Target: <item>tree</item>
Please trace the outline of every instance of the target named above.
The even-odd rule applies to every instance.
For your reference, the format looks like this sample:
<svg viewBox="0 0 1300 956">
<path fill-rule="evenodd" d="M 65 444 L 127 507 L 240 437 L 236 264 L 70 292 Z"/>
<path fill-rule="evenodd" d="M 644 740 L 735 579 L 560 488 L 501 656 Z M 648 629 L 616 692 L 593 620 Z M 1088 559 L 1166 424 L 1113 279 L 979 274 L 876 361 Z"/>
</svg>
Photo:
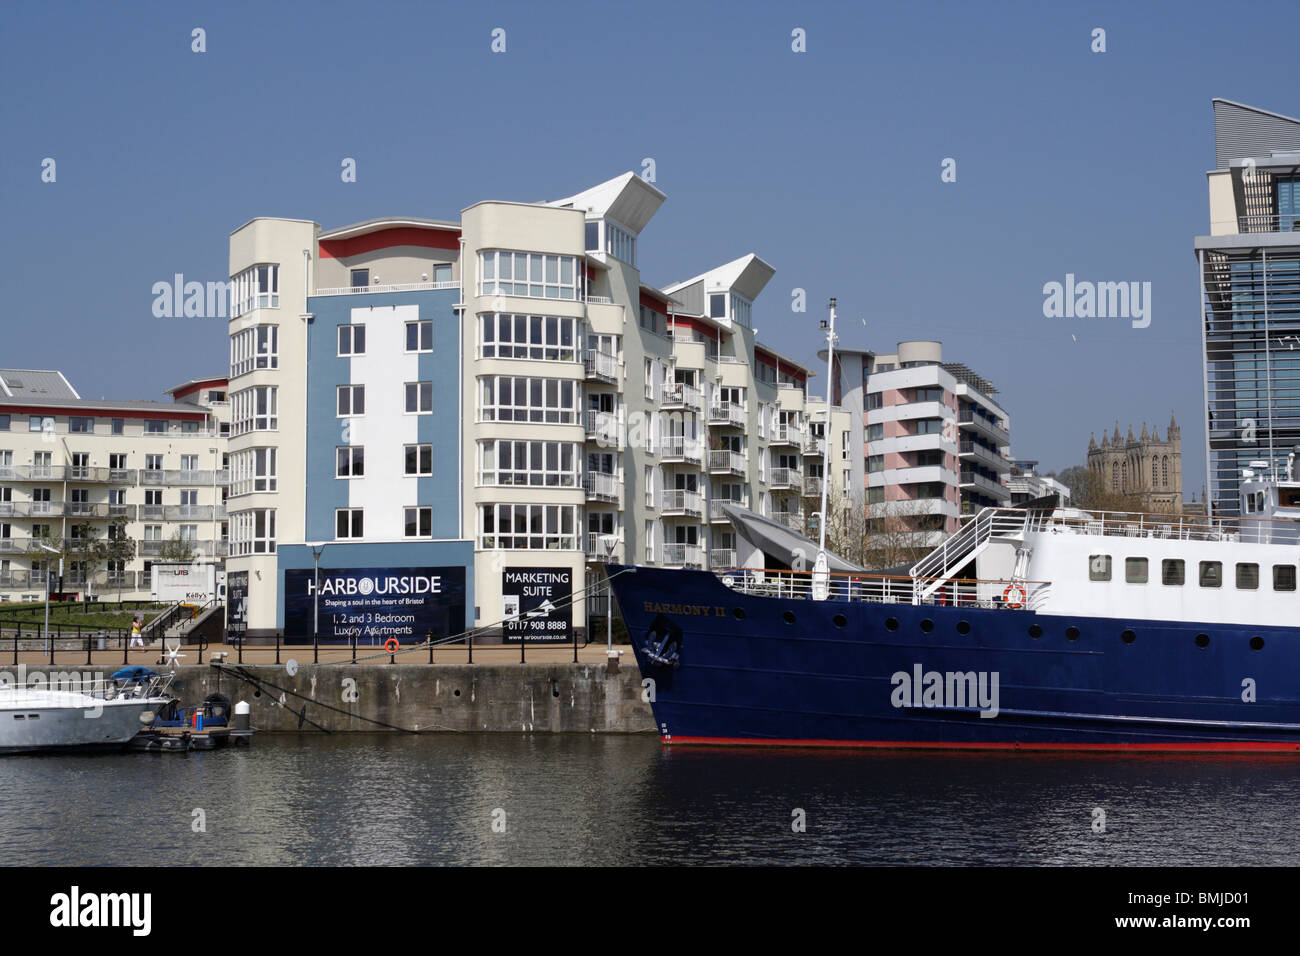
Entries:
<svg viewBox="0 0 1300 956">
<path fill-rule="evenodd" d="M 192 540 L 183 536 L 178 528 L 171 538 L 166 541 L 161 550 L 160 557 L 162 561 L 173 563 L 187 563 L 193 561 L 196 555 Z"/>
<path fill-rule="evenodd" d="M 120 562 L 124 565 L 135 557 L 135 541 L 126 535 L 126 527 L 124 523 L 115 523 L 110 525 L 107 537 L 103 540 L 95 540 L 93 547 L 96 558 L 105 565 L 115 562 Z M 121 602 L 123 576 L 119 575 L 117 579 L 118 601 Z"/>
<path fill-rule="evenodd" d="M 868 505 L 866 520 L 866 566 L 880 571 L 905 565 L 910 566 L 933 550 L 933 545 L 925 542 L 925 537 L 932 532 L 944 530 L 944 516 L 918 511 L 916 503 L 909 500 L 893 500 Z"/>
</svg>

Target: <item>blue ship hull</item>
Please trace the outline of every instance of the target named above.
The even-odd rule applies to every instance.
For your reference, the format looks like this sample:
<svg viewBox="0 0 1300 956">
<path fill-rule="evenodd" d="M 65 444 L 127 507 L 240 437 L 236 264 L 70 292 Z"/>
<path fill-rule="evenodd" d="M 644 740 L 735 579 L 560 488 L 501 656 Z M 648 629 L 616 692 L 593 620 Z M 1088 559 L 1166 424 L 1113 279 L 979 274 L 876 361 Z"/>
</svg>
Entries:
<svg viewBox="0 0 1300 956">
<path fill-rule="evenodd" d="M 1034 611 L 753 596 L 730 589 L 710 572 L 610 565 L 611 583 L 623 614 L 663 742 L 852 747 L 1300 752 L 1300 628 L 1252 627 L 1039 614 Z"/>
</svg>

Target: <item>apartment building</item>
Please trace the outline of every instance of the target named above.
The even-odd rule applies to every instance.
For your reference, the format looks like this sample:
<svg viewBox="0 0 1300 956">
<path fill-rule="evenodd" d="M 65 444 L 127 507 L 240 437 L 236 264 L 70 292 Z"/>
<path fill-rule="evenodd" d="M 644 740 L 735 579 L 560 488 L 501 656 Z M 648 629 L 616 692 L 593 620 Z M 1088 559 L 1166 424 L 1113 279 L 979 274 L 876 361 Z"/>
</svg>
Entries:
<svg viewBox="0 0 1300 956">
<path fill-rule="evenodd" d="M 960 363 L 944 363 L 941 343 L 933 341 L 900 342 L 894 354 L 878 354 L 869 351 L 837 348 L 835 392 L 840 396 L 837 400 L 862 427 L 847 436 L 854 473 L 852 488 L 863 488 L 871 529 L 886 530 L 916 547 L 933 547 L 958 528 L 959 519 L 988 506 L 1006 504 L 1011 496 L 1006 486 L 1010 440 L 1008 413 L 993 399 L 997 387 Z"/>
<path fill-rule="evenodd" d="M 1039 461 L 1029 459 L 1011 458 L 1009 462 L 1011 467 L 1007 480 L 1007 488 L 1010 495 L 1010 505 L 1017 506 L 1051 495 L 1055 495 L 1061 507 L 1069 507 L 1071 499 L 1071 489 L 1056 479 L 1039 473 Z"/>
<path fill-rule="evenodd" d="M 1195 237 L 1194 246 L 1199 265 L 1206 416 L 1207 485 L 1211 514 L 1237 516 L 1242 471 L 1260 460 L 1280 474 L 1289 452 L 1300 443 L 1300 120 L 1222 99 L 1214 99 L 1215 168 L 1207 173 L 1211 235 Z"/>
<path fill-rule="evenodd" d="M 774 271 L 753 254 L 662 289 L 643 283 L 637 263 L 640 235 L 666 197 L 654 186 L 628 173 L 575 195 L 543 204 L 485 200 L 463 210 L 458 221 L 386 217 L 331 230 L 300 220 L 254 219 L 230 237 L 237 304 L 231 318 L 231 591 L 246 597 L 248 635 L 302 634 L 309 604 L 312 625 L 337 637 L 341 603 L 322 609 L 318 572 L 336 589 L 436 579 L 447 594 L 437 600 L 433 623 L 414 613 L 418 638 L 501 622 L 519 579 L 566 582 L 577 628 L 602 611 L 602 565 L 613 562 L 701 568 L 734 564 L 737 544 L 720 504 L 729 500 L 804 529 L 827 468 L 817 438 L 829 428 L 834 449 L 850 429 L 848 414 L 808 401 L 810 370 L 755 342 L 751 319 L 754 302 Z"/>
<path fill-rule="evenodd" d="M 44 599 L 46 567 L 56 572 L 60 555 L 64 558 L 63 597 L 148 598 L 152 563 L 183 551 L 204 562 L 222 562 L 226 549 L 226 446 L 231 414 L 225 377 L 193 380 L 169 390 L 172 402 L 85 400 L 60 372 L 43 370 L 0 370 L 0 601 L 34 601 Z M 92 558 L 94 542 L 120 541 L 111 560 Z M 187 543 L 179 552 L 171 540 L 178 536 Z"/>
</svg>

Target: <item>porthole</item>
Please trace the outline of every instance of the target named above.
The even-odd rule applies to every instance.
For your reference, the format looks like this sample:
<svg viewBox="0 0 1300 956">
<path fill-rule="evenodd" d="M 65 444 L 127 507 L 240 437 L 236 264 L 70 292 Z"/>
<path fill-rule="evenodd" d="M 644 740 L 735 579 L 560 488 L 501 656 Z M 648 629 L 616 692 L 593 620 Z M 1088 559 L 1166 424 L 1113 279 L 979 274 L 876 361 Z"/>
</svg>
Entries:
<svg viewBox="0 0 1300 956">
<path fill-rule="evenodd" d="M 794 624 L 796 620 L 795 614 L 788 610 L 783 613 L 783 620 L 788 624 Z"/>
<path fill-rule="evenodd" d="M 735 607 L 732 612 L 733 616 L 738 620 L 745 620 L 745 611 L 739 607 Z"/>
<path fill-rule="evenodd" d="M 1071 626 L 1066 629 L 1066 638 L 1072 641 L 1079 639 L 1080 633 L 1078 628 L 1074 626 Z"/>
<path fill-rule="evenodd" d="M 461 696 L 461 692 L 459 689 L 455 689 L 453 693 L 455 697 L 457 697 Z"/>
<path fill-rule="evenodd" d="M 1211 641 L 1207 634 L 1202 633 L 1197 635 L 1195 639 L 1195 642 L 1198 647 L 1203 648 L 1207 647 Z"/>
<path fill-rule="evenodd" d="M 965 635 L 970 632 L 970 626 L 969 622 L 962 620 L 957 623 L 956 630 L 959 634 Z"/>
<path fill-rule="evenodd" d="M 1122 632 L 1121 638 L 1125 644 L 1131 644 L 1136 640 L 1136 634 L 1132 629 L 1127 629 Z"/>
<path fill-rule="evenodd" d="M 928 633 L 932 631 L 934 626 L 932 619 L 923 619 L 920 623 L 920 627 L 922 631 Z"/>
<path fill-rule="evenodd" d="M 896 618 L 891 617 L 886 619 L 885 624 L 886 629 L 890 631 L 896 631 L 900 624 Z"/>
<path fill-rule="evenodd" d="M 1262 650 L 1265 643 L 1262 637 L 1258 636 L 1251 637 L 1250 645 L 1251 649 L 1257 651 Z"/>
<path fill-rule="evenodd" d="M 833 622 L 836 627 L 842 628 L 847 625 L 847 620 L 845 616 L 841 614 L 836 614 L 833 618 Z"/>
<path fill-rule="evenodd" d="M 1041 638 L 1043 632 L 1041 627 L 1037 624 L 1029 626 L 1028 632 L 1032 639 L 1037 639 Z"/>
</svg>

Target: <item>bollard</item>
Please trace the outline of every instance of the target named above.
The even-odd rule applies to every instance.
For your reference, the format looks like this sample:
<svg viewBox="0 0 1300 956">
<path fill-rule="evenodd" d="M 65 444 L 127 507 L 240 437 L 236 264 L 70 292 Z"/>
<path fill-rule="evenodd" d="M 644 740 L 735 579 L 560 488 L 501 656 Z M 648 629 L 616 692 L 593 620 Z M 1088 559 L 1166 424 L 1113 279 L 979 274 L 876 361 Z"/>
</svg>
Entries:
<svg viewBox="0 0 1300 956">
<path fill-rule="evenodd" d="M 89 633 L 86 636 L 86 666 L 88 667 L 92 665 L 92 639 Z"/>
<path fill-rule="evenodd" d="M 433 634 L 431 630 L 426 632 L 426 639 L 429 645 L 429 664 L 434 665 L 433 642 Z"/>
<path fill-rule="evenodd" d="M 357 650 L 356 635 L 355 630 L 351 636 L 352 659 L 350 663 L 355 664 L 357 663 L 357 656 L 356 658 Z"/>
<path fill-rule="evenodd" d="M 121 638 L 123 651 L 123 665 L 128 664 L 128 647 L 127 638 L 125 630 L 119 630 L 119 634 Z"/>
<path fill-rule="evenodd" d="M 467 636 L 468 654 L 468 664 L 473 664 L 473 630 L 469 631 Z"/>
<path fill-rule="evenodd" d="M 280 648 L 281 634 L 277 629 L 276 634 L 276 641 L 275 649 L 276 651 L 275 662 L 278 666 L 281 662 L 280 657 Z"/>
<path fill-rule="evenodd" d="M 250 705 L 245 701 L 240 701 L 235 704 L 234 711 L 234 730 L 239 731 L 249 731 L 251 727 Z"/>
<path fill-rule="evenodd" d="M 313 664 L 319 664 L 319 633 L 314 631 L 313 640 Z"/>
</svg>

